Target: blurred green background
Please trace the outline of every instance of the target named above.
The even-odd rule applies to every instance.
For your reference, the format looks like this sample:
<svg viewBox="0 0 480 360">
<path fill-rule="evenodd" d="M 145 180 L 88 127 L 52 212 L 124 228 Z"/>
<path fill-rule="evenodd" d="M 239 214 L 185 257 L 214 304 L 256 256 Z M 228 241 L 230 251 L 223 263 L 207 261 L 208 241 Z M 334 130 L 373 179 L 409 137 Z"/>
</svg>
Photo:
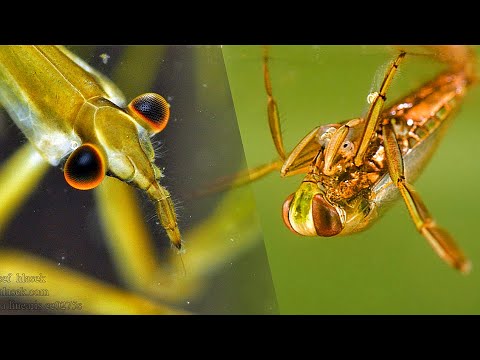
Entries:
<svg viewBox="0 0 480 360">
<path fill-rule="evenodd" d="M 442 262 L 415 228 L 401 200 L 368 230 L 351 236 L 329 238 L 303 237 L 293 234 L 285 227 L 281 218 L 281 207 L 286 197 L 296 190 L 302 179 L 301 175 L 283 179 L 276 172 L 254 183 L 253 188 L 264 236 L 280 312 L 286 314 L 480 314 L 480 238 L 478 234 L 480 191 L 477 186 L 480 169 L 477 161 L 480 105 L 480 90 L 478 86 L 471 90 L 437 151 L 415 185 L 427 206 L 438 223 L 450 231 L 474 265 L 470 276 L 462 276 Z M 387 65 L 397 54 L 396 50 L 385 46 L 274 46 L 270 47 L 273 92 L 278 102 L 282 123 L 286 150 L 290 151 L 306 133 L 321 124 L 334 123 L 364 115 L 367 109 L 366 95 L 377 89 Z M 268 128 L 262 68 L 262 49 L 258 46 L 223 46 L 223 53 L 248 166 L 253 167 L 276 159 L 276 154 Z M 444 66 L 423 56 L 407 56 L 389 91 L 389 101 L 395 101 L 434 76 Z"/>
</svg>

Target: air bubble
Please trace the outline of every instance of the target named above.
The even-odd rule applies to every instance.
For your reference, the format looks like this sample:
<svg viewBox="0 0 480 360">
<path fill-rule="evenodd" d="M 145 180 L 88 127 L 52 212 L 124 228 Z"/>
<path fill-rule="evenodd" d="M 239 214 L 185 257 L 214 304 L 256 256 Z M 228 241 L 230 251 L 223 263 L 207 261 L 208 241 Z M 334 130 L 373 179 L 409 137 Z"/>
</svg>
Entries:
<svg viewBox="0 0 480 360">
<path fill-rule="evenodd" d="M 99 56 L 102 60 L 103 64 L 107 64 L 110 58 L 110 55 L 106 54 L 107 53 L 103 53 L 100 55 Z"/>
<path fill-rule="evenodd" d="M 377 92 L 374 92 L 370 93 L 367 97 L 367 102 L 370 104 L 372 104 L 378 96 L 380 94 Z"/>
</svg>

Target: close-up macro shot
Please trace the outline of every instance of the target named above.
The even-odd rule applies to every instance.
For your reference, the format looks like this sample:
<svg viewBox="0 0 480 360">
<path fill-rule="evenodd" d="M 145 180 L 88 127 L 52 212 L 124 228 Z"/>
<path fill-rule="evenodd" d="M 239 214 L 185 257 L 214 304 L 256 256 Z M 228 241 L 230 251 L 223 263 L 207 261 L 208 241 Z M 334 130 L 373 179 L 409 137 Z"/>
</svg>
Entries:
<svg viewBox="0 0 480 360">
<path fill-rule="evenodd" d="M 80 45 L 0 45 L 0 315 L 124 315 L 137 314 L 160 315 L 287 315 L 480 314 L 480 244 L 476 239 L 477 205 L 480 201 L 476 180 L 480 172 L 476 159 L 480 88 L 478 84 L 480 47 L 464 45 Z"/>
<path fill-rule="evenodd" d="M 477 83 L 479 47 L 455 46 L 329 46 L 223 46 L 223 52 L 247 163 L 255 180 L 250 182 L 254 193 L 280 312 L 284 314 L 474 314 L 480 312 L 480 245 L 475 234 L 480 194 L 475 190 L 480 169 L 476 164 L 477 136 L 480 130 L 476 115 L 480 110 L 480 90 Z"/>
<path fill-rule="evenodd" d="M 270 314 L 278 311 L 266 253 L 251 191 L 247 186 L 239 191 L 197 196 L 198 191 L 221 177 L 246 167 L 244 156 L 220 46 L 78 46 L 72 47 L 0 46 L 1 151 L 0 188 L 0 280 L 0 312 L 4 314 L 56 313 L 63 314 Z"/>
</svg>

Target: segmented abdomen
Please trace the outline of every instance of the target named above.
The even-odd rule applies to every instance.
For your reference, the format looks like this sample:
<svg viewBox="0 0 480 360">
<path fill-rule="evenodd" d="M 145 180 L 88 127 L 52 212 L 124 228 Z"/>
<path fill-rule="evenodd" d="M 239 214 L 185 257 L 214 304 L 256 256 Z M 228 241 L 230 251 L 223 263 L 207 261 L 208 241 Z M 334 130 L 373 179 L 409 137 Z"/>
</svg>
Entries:
<svg viewBox="0 0 480 360">
<path fill-rule="evenodd" d="M 451 73 L 453 72 L 447 72 L 439 75 L 433 80 L 410 94 L 383 113 L 383 118 L 391 120 L 393 124 L 403 152 L 413 149 L 417 144 L 430 135 L 446 121 L 458 106 L 466 91 L 471 82 L 463 72 Z"/>
</svg>

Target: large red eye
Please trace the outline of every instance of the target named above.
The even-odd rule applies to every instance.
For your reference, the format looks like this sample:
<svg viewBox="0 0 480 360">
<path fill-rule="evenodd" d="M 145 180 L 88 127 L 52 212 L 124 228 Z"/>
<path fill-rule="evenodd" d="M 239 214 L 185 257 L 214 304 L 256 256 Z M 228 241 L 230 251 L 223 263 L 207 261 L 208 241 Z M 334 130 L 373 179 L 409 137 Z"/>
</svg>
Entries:
<svg viewBox="0 0 480 360">
<path fill-rule="evenodd" d="M 170 107 L 166 100 L 161 96 L 155 93 L 147 93 L 137 97 L 131 101 L 128 107 L 129 112 L 153 133 L 157 133 L 163 130 L 167 125 L 170 114 Z"/>
<path fill-rule="evenodd" d="M 100 184 L 105 176 L 106 170 L 105 162 L 99 150 L 93 144 L 84 144 L 75 150 L 74 150 L 67 160 L 64 167 L 64 175 L 68 184 L 73 187 L 80 190 L 88 190 L 94 188 Z"/>
<path fill-rule="evenodd" d="M 322 195 L 316 194 L 312 200 L 312 216 L 316 232 L 320 236 L 328 237 L 333 236 L 338 234 L 342 231 L 343 227 L 340 217 L 336 209 L 325 200 Z"/>
</svg>

